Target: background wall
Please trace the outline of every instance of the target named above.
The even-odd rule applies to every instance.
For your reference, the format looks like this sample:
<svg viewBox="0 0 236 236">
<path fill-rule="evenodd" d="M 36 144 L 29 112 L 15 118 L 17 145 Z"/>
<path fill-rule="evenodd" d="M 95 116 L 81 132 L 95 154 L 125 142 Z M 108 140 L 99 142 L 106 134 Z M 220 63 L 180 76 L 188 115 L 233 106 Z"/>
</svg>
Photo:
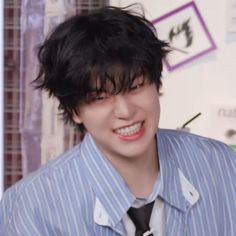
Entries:
<svg viewBox="0 0 236 236">
<path fill-rule="evenodd" d="M 162 113 L 161 116 L 160 127 L 167 128 L 175 128 L 179 127 L 199 112 L 203 113 L 196 120 L 189 124 L 191 132 L 227 141 L 225 137 L 223 127 L 229 126 L 236 130 L 236 44 L 236 33 L 228 32 L 227 27 L 227 14 L 228 16 L 227 6 L 230 0 L 226 1 L 214 0 L 207 0 L 203 1 L 197 0 L 195 2 L 217 46 L 218 49 L 172 72 L 168 72 L 165 68 L 163 75 L 163 84 L 161 102 Z M 144 6 L 147 18 L 151 20 L 155 19 L 172 10 L 188 2 L 183 0 L 144 0 L 139 2 Z M 111 5 L 124 6 L 137 2 L 130 0 L 120 1 L 115 0 L 110 1 Z M 224 119 L 219 119 L 219 107 L 225 109 L 220 115 L 225 115 Z"/>
<path fill-rule="evenodd" d="M 4 83 L 3 74 L 3 51 L 3 29 L 4 25 L 3 20 L 3 4 L 1 0 L 0 3 L 0 96 L 1 100 L 0 105 L 0 144 L 0 200 L 3 192 L 3 184 L 4 186 L 3 177 L 3 168 L 4 170 L 3 163 L 4 152 L 3 149 L 4 149 L 3 144 L 3 122 L 4 118 L 3 111 L 4 102 L 3 97 L 4 99 L 3 92 L 4 88 L 3 83 Z"/>
</svg>

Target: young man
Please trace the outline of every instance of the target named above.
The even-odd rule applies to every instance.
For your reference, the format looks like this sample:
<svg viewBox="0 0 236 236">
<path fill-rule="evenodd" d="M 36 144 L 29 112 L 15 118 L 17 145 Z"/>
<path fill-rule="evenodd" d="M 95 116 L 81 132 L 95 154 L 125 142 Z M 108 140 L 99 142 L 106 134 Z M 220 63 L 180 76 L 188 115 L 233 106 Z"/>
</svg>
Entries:
<svg viewBox="0 0 236 236">
<path fill-rule="evenodd" d="M 157 38 L 154 28 L 145 18 L 124 9 L 106 7 L 85 16 L 76 16 L 59 25 L 41 47 L 39 52 L 40 72 L 35 82 L 38 87 L 47 91 L 58 99 L 65 121 L 73 123 L 87 131 L 82 143 L 21 181 L 6 191 L 0 206 L 0 235 L 9 236 L 61 236 L 110 236 L 114 235 L 195 236 L 236 236 L 236 154 L 225 145 L 217 141 L 194 135 L 175 131 L 158 129 L 160 111 L 159 102 L 159 91 L 161 84 L 162 61 L 168 51 L 168 45 Z M 149 213 L 141 213 L 140 222 L 136 222 L 138 214 L 146 208 Z"/>
</svg>

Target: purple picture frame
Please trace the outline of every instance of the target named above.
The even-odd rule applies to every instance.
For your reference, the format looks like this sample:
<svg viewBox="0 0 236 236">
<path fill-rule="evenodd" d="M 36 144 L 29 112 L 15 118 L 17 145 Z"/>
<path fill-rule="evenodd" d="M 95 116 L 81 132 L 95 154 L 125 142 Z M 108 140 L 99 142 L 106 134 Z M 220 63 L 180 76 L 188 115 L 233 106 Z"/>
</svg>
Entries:
<svg viewBox="0 0 236 236">
<path fill-rule="evenodd" d="M 198 48 L 198 47 L 188 55 L 184 56 L 180 60 L 173 63 L 168 58 L 164 60 L 164 62 L 166 66 L 168 71 L 172 71 L 203 56 L 216 49 L 217 49 L 216 45 L 203 19 L 194 1 L 188 2 L 190 3 L 185 4 L 178 8 L 158 18 L 153 20 L 152 22 L 157 29 L 158 36 L 159 34 L 158 29 L 168 18 L 168 21 L 171 17 L 175 17 L 179 14 L 181 14 L 189 10 L 194 18 L 196 18 L 194 20 L 198 30 L 197 35 L 201 35 L 201 36 L 204 40 L 205 48 Z M 172 46 L 171 42 L 168 39 L 168 37 L 160 39 L 165 40 L 170 43 L 171 48 Z M 177 51 L 181 52 L 183 50 L 176 50 L 173 46 L 173 51 Z"/>
</svg>

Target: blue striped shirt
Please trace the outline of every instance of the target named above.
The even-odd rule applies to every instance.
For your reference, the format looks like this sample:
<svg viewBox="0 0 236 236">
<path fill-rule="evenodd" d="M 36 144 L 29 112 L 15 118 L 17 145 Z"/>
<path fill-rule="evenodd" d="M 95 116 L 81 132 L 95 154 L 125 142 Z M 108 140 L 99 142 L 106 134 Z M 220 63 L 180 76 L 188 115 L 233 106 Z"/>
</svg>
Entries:
<svg viewBox="0 0 236 236">
<path fill-rule="evenodd" d="M 6 191 L 0 204 L 0 236 L 7 236 L 106 236 L 125 235 L 125 230 L 122 220 L 128 209 L 135 202 L 135 197 L 127 187 L 123 179 L 97 147 L 91 136 L 87 134 L 82 143 L 55 160 L 31 174 Z M 167 236 L 236 236 L 236 153 L 220 142 L 195 135 L 177 131 L 159 129 L 157 135 L 157 140 L 162 186 L 158 196 L 164 200 L 165 208 L 165 227 Z M 182 180 L 186 181 L 184 186 Z M 196 197 L 193 201 L 190 199 Z"/>
</svg>

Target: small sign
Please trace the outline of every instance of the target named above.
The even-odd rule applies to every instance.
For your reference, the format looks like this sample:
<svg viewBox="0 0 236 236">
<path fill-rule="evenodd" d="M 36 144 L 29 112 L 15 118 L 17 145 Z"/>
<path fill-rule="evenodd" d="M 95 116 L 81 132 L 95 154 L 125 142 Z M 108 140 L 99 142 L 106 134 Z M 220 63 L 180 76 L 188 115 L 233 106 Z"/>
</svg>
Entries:
<svg viewBox="0 0 236 236">
<path fill-rule="evenodd" d="M 202 17 L 195 3 L 194 2 L 190 2 L 156 19 L 152 21 L 157 30 L 158 36 L 160 39 L 169 42 L 172 50 L 166 60 L 164 61 L 168 70 L 172 71 L 216 49 L 216 46 Z"/>
</svg>

